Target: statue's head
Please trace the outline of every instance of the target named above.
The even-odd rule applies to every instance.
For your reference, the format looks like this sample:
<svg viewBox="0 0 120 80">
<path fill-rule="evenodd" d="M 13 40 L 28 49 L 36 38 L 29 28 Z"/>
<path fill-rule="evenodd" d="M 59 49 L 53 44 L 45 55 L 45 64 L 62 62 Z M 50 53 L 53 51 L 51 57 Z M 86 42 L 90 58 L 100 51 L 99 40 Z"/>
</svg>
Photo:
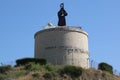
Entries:
<svg viewBox="0 0 120 80">
<path fill-rule="evenodd" d="M 64 8 L 64 3 L 61 3 L 60 6 L 62 8 Z"/>
</svg>

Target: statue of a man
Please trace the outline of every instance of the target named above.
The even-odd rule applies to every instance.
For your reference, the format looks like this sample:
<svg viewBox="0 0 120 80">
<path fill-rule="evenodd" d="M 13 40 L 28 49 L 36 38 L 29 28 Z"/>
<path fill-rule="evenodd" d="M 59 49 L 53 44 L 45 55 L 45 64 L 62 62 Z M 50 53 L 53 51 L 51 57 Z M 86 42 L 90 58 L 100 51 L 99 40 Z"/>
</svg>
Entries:
<svg viewBox="0 0 120 80">
<path fill-rule="evenodd" d="M 61 3 L 60 6 L 61 9 L 59 10 L 58 15 L 59 20 L 58 21 L 58 26 L 65 26 L 66 24 L 65 16 L 67 16 L 68 15 L 66 11 L 64 9 L 64 3 Z"/>
</svg>

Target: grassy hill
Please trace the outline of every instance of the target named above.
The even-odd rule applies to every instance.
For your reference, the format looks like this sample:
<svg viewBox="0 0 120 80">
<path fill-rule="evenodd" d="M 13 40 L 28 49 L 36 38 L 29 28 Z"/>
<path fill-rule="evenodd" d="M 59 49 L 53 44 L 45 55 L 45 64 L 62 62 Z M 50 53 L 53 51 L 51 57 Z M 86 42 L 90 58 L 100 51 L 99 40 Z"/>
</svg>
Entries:
<svg viewBox="0 0 120 80">
<path fill-rule="evenodd" d="M 55 66 L 50 64 L 42 65 L 31 63 L 28 64 L 24 66 L 13 67 L 9 66 L 5 65 L 7 66 L 0 66 L 0 80 L 120 80 L 120 76 L 118 76 L 111 74 L 110 73 L 99 70 L 91 69 L 83 69 L 79 67 L 71 66 Z"/>
</svg>

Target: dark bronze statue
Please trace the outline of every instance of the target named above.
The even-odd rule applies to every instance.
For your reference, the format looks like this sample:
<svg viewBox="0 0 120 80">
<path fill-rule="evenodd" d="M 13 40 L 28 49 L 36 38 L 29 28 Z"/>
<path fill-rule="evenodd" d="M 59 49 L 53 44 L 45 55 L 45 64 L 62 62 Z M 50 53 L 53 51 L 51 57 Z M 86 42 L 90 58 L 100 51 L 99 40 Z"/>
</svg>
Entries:
<svg viewBox="0 0 120 80">
<path fill-rule="evenodd" d="M 64 3 L 61 3 L 60 6 L 61 9 L 59 10 L 58 15 L 59 20 L 58 21 L 58 26 L 66 26 L 66 22 L 65 17 L 66 16 L 68 15 L 66 11 L 64 9 Z"/>
</svg>

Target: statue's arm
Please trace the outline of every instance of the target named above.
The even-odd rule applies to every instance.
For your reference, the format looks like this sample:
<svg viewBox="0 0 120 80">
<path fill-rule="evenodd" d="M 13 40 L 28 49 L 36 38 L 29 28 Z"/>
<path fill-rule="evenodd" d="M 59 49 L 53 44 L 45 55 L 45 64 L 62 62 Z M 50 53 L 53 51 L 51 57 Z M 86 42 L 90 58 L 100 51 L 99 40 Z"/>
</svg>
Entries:
<svg viewBox="0 0 120 80">
<path fill-rule="evenodd" d="M 62 14 L 62 12 L 60 10 L 58 13 L 58 16 L 61 16 Z"/>
<path fill-rule="evenodd" d="M 64 16 L 67 16 L 68 14 L 64 9 Z"/>
</svg>

